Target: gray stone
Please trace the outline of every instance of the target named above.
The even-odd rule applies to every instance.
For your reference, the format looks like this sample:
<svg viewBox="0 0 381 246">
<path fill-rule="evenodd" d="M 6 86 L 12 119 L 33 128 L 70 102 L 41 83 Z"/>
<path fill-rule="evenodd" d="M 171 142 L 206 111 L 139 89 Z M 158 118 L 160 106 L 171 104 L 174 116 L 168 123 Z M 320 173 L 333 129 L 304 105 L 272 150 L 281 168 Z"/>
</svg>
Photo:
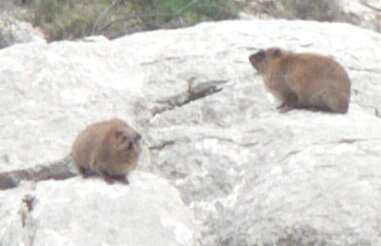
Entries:
<svg viewBox="0 0 381 246">
<path fill-rule="evenodd" d="M 15 170 L 8 171 L 4 172 L 0 172 L 0 190 L 2 190 L 14 188 L 24 181 L 31 181 L 35 182 L 52 179 L 61 180 L 69 178 L 78 175 L 77 169 L 70 155 L 60 160 L 26 168 Z"/>
<path fill-rule="evenodd" d="M 231 218 L 236 218 L 232 225 L 233 231 L 227 232 L 224 240 L 232 240 L 228 245 L 368 245 L 377 245 L 381 244 L 380 231 L 380 218 L 377 211 L 381 206 L 381 171 L 379 165 L 381 161 L 379 138 L 381 132 L 380 123 L 360 114 L 349 115 L 344 117 L 328 115 L 318 115 L 310 113 L 310 122 L 306 124 L 290 125 L 281 117 L 282 124 L 277 123 L 271 124 L 275 135 L 282 132 L 269 143 L 273 147 L 258 160 L 253 159 L 237 195 L 235 206 L 227 212 Z M 292 112 L 294 120 L 301 122 L 307 114 Z M 333 131 L 328 122 L 332 120 L 341 128 Z M 262 147 L 258 146 L 252 150 L 261 153 Z M 257 138 L 262 139 L 263 135 L 258 133 Z M 360 133 L 359 129 L 368 130 Z"/>
<path fill-rule="evenodd" d="M 37 42 L 42 42 L 42 43 L 46 42 L 42 33 L 38 29 L 33 28 L 31 24 L 26 22 L 20 21 L 13 17 L 9 14 L 5 12 L 0 14 L 0 48 L 2 48 L 13 45 L 18 43 Z"/>
<path fill-rule="evenodd" d="M 20 205 L 20 209 L 16 211 L 16 206 L 9 210 L 10 215 L 1 218 L 0 245 L 14 246 L 19 245 L 37 245 L 41 246 L 56 245 L 91 245 L 98 246 L 111 245 L 115 246 L 130 245 L 152 246 L 156 245 L 189 246 L 195 245 L 193 233 L 194 229 L 192 211 L 186 207 L 180 198 L 178 191 L 165 180 L 146 173 L 134 172 L 130 176 L 130 185 L 119 184 L 109 185 L 100 179 L 87 179 L 75 178 L 63 181 L 47 181 L 38 183 L 35 188 L 27 193 L 32 199 L 30 209 L 22 210 L 22 199 L 12 193 L 12 200 L 7 203 Z"/>
<path fill-rule="evenodd" d="M 201 24 L 191 28 L 140 33 L 110 41 L 92 42 L 63 41 L 49 44 L 33 43 L 14 46 L 0 51 L 0 76 L 4 79 L 0 86 L 0 103 L 7 106 L 0 111 L 1 136 L 0 155 L 0 172 L 9 174 L 55 161 L 68 155 L 75 135 L 89 123 L 117 116 L 125 119 L 143 134 L 145 150 L 138 168 L 161 176 L 169 180 L 180 192 L 182 200 L 192 209 L 196 219 L 196 238 L 198 244 L 207 246 L 296 245 L 379 245 L 381 236 L 379 232 L 380 211 L 381 133 L 381 68 L 381 34 L 346 24 L 280 20 L 276 21 L 228 21 Z M 278 46 L 296 51 L 312 51 L 332 55 L 347 69 L 352 82 L 352 98 L 348 114 L 342 115 L 296 110 L 282 115 L 276 111 L 276 103 L 265 91 L 262 79 L 249 64 L 248 56 L 259 49 L 271 46 Z M 14 195 L 5 190 L 8 197 Z"/>
<path fill-rule="evenodd" d="M 341 4 L 343 8 L 344 13 L 348 16 L 348 21 L 357 25 L 377 31 L 381 33 L 381 2 L 377 0 L 341 0 Z"/>
<path fill-rule="evenodd" d="M 349 23 L 379 32 L 381 32 L 381 1 L 377 0 L 335 0 L 331 1 L 323 0 L 316 1 L 312 0 L 290 0 L 286 1 L 268 0 L 234 0 L 243 6 L 241 14 L 239 12 L 239 18 L 247 20 L 254 19 L 300 19 L 307 19 L 334 22 L 344 22 Z"/>
</svg>

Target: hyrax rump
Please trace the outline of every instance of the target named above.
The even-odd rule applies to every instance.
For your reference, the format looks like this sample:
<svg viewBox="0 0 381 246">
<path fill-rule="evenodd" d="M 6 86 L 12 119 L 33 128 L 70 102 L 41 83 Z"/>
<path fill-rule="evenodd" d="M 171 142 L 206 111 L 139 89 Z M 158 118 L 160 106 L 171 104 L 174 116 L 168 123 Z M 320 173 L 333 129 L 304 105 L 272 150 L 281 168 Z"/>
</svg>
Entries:
<svg viewBox="0 0 381 246">
<path fill-rule="evenodd" d="M 136 167 L 141 150 L 140 141 L 141 135 L 125 122 L 119 119 L 115 118 L 110 120 L 96 123 L 90 125 L 85 129 L 79 133 L 72 146 L 72 157 L 81 175 L 85 177 L 90 173 L 95 173 L 103 177 L 107 183 L 113 183 L 114 180 L 119 180 L 128 183 L 127 177 L 126 176 L 128 172 Z"/>
<path fill-rule="evenodd" d="M 272 95 L 282 102 L 278 109 L 282 112 L 295 108 L 304 108 L 315 109 L 337 113 L 347 113 L 350 100 L 350 91 L 351 83 L 347 73 L 343 67 L 331 57 L 312 53 L 296 53 L 275 47 L 261 50 L 254 54 L 250 55 L 249 60 L 252 65 L 263 78 L 266 87 Z"/>
</svg>

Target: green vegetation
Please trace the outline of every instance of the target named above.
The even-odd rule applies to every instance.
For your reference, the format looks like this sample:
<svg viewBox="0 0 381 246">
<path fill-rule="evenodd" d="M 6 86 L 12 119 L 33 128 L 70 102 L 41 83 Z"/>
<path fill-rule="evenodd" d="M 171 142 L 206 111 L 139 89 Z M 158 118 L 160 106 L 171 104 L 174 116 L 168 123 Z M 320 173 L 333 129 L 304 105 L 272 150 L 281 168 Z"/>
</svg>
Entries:
<svg viewBox="0 0 381 246">
<path fill-rule="evenodd" d="M 336 0 L 281 0 L 277 3 L 280 4 L 279 8 L 281 9 L 281 13 L 287 18 L 296 19 L 303 19 L 323 21 L 331 21 L 340 20 L 343 14 L 342 13 L 339 2 Z"/>
<path fill-rule="evenodd" d="M 30 14 L 25 19 L 41 29 L 47 36 L 48 40 L 75 39 L 90 35 L 104 35 L 110 38 L 114 38 L 130 32 L 163 28 L 174 28 L 192 25 L 202 21 L 207 21 L 237 18 L 238 8 L 231 0 L 29 0 L 27 4 Z"/>
</svg>

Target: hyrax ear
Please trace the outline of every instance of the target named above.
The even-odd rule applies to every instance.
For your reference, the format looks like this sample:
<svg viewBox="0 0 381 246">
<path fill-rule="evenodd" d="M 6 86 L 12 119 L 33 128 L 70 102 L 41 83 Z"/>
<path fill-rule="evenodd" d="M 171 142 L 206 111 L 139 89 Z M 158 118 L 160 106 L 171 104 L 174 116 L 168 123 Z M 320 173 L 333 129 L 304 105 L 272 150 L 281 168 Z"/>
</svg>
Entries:
<svg viewBox="0 0 381 246">
<path fill-rule="evenodd" d="M 256 53 L 256 57 L 260 58 L 258 59 L 263 59 L 266 55 L 266 54 L 265 50 L 261 49 Z"/>
<path fill-rule="evenodd" d="M 279 48 L 273 48 L 272 53 L 272 57 L 276 58 L 280 56 L 281 54 L 281 49 Z"/>
</svg>

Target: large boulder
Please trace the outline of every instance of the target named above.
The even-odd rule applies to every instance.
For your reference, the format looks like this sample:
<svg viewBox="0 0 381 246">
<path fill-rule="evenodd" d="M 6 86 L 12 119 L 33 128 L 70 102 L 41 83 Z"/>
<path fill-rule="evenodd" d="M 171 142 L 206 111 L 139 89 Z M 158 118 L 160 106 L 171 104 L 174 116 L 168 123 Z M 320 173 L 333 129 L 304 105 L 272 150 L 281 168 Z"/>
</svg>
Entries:
<svg viewBox="0 0 381 246">
<path fill-rule="evenodd" d="M 381 33 L 381 2 L 378 0 L 323 0 L 316 1 L 312 0 L 285 0 L 281 1 L 273 0 L 234 0 L 243 6 L 243 10 L 240 14 L 240 19 L 251 19 L 255 18 L 266 19 L 280 19 L 284 18 L 291 19 L 304 19 L 324 21 L 335 22 L 346 22 L 376 31 Z"/>
<path fill-rule="evenodd" d="M 357 25 L 377 31 L 381 33 L 381 2 L 377 0 L 341 0 L 341 4 L 343 8 L 344 13 L 348 16 L 348 21 Z"/>
<path fill-rule="evenodd" d="M 381 71 L 380 34 L 347 24 L 339 24 L 283 20 L 279 21 L 230 21 L 202 24 L 191 28 L 140 33 L 110 41 L 97 39 L 93 42 L 78 42 L 32 43 L 14 46 L 0 51 L 1 105 L 6 105 L 0 112 L 1 125 L 0 170 L 8 176 L 66 156 L 77 133 L 89 123 L 114 116 L 124 118 L 144 135 L 145 153 L 138 169 L 157 174 L 168 179 L 179 189 L 182 199 L 195 213 L 199 245 L 345 245 L 378 244 L 381 237 L 376 226 L 381 219 L 379 199 L 381 192 L 380 185 L 381 157 L 380 153 L 381 133 Z M 249 64 L 248 55 L 270 45 L 298 51 L 315 51 L 333 56 L 347 69 L 352 82 L 352 98 L 348 114 L 339 115 L 301 110 L 280 114 L 275 110 L 276 104 L 265 91 L 262 79 Z"/>
<path fill-rule="evenodd" d="M 380 145 L 381 123 L 360 112 L 352 112 L 349 116 L 317 115 L 312 113 L 294 112 L 292 119 L 269 117 L 265 122 L 261 121 L 249 127 L 254 131 L 261 128 L 271 128 L 273 133 L 256 131 L 256 138 L 259 144 L 251 150 L 258 156 L 253 158 L 236 196 L 234 206 L 225 211 L 225 225 L 231 225 L 221 239 L 228 245 L 293 245 L 297 246 L 312 245 L 377 245 L 381 243 L 378 211 L 381 207 L 381 169 L 381 149 Z M 268 138 L 268 134 L 274 135 L 265 146 L 262 145 Z M 333 130 L 330 121 L 342 128 Z M 303 121 L 309 114 L 309 122 Z"/>
<path fill-rule="evenodd" d="M 40 31 L 36 29 L 29 23 L 18 20 L 9 14 L 5 12 L 0 14 L 0 48 L 2 48 L 13 45 L 18 43 L 37 42 L 46 42 L 43 35 Z"/>
<path fill-rule="evenodd" d="M 151 246 L 160 245 L 183 246 L 194 246 L 194 228 L 192 211 L 186 207 L 180 198 L 178 191 L 165 180 L 150 174 L 135 172 L 130 175 L 130 185 L 119 184 L 109 185 L 102 180 L 97 178 L 84 180 L 75 178 L 60 182 L 54 181 L 39 182 L 34 189 L 18 191 L 1 198 L 7 203 L 0 206 L 0 212 L 7 212 L 0 222 L 0 245 L 14 246 L 19 245 L 37 245 L 41 246 L 60 245 L 71 245 L 75 246 L 88 245 L 111 245 L 115 246 L 132 245 Z M 24 196 L 20 196 L 23 192 Z"/>
</svg>

